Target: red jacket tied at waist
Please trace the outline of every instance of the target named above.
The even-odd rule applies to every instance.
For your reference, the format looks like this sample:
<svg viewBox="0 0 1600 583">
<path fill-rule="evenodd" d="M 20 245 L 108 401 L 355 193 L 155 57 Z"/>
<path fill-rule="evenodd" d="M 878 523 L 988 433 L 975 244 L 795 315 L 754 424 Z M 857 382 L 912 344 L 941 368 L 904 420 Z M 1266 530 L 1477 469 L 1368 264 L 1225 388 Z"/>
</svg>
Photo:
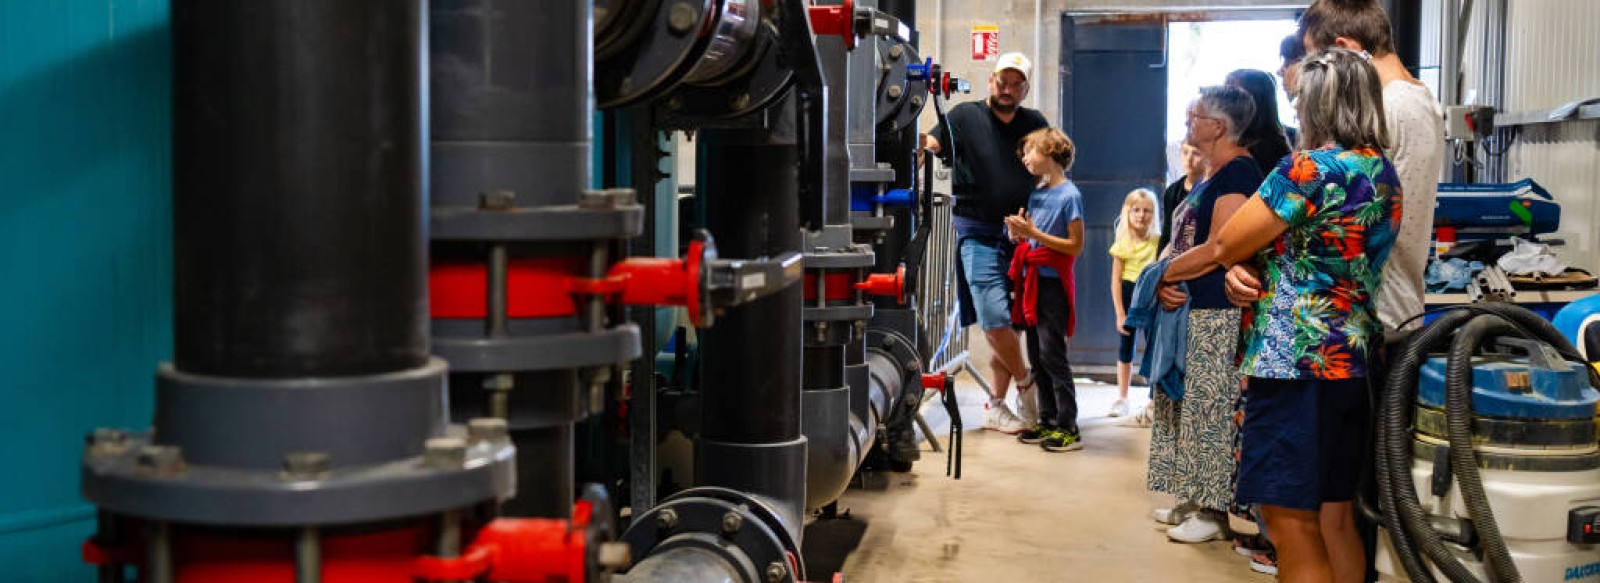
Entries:
<svg viewBox="0 0 1600 583">
<path fill-rule="evenodd" d="M 1042 245 L 1033 245 L 1026 241 L 1020 241 L 1015 248 L 1008 274 L 1014 284 L 1015 297 L 1012 303 L 1012 322 L 1033 327 L 1038 323 L 1037 302 L 1039 279 L 1039 267 L 1049 267 L 1055 269 L 1069 302 L 1066 335 L 1070 337 L 1074 334 L 1076 321 L 1075 314 L 1076 303 L 1074 289 L 1073 268 L 1075 257 L 1052 250 Z"/>
</svg>

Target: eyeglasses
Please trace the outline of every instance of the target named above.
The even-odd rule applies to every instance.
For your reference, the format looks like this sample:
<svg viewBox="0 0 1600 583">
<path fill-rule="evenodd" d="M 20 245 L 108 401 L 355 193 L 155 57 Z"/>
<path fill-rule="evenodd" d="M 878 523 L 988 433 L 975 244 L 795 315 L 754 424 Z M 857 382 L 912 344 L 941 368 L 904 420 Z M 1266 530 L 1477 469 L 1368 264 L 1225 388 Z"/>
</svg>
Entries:
<svg viewBox="0 0 1600 583">
<path fill-rule="evenodd" d="M 1010 83 L 996 79 L 992 81 L 998 89 L 1004 90 L 1011 89 L 1020 90 L 1024 88 L 1028 85 L 1028 81 L 1022 81 L 1014 83 Z"/>
<path fill-rule="evenodd" d="M 1221 122 L 1221 118 L 1210 116 L 1198 115 L 1191 112 L 1186 112 L 1186 125 L 1192 125 L 1195 120 L 1209 120 Z"/>
</svg>

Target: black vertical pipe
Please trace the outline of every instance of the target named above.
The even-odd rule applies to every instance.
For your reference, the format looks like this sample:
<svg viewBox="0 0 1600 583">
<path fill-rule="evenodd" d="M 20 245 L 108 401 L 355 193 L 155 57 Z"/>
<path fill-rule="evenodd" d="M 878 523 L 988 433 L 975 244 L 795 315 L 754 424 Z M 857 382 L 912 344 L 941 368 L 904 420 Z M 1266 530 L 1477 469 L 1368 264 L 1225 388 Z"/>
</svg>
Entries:
<svg viewBox="0 0 1600 583">
<path fill-rule="evenodd" d="M 355 0 L 175 0 L 172 5 L 175 104 L 174 149 L 175 363 L 181 372 L 233 377 L 272 378 L 376 374 L 419 367 L 428 360 L 422 177 L 424 126 L 421 69 L 423 17 L 420 0 L 384 4 Z"/>
<path fill-rule="evenodd" d="M 717 441 L 745 443 L 773 442 L 798 438 L 802 289 L 794 284 L 783 291 L 728 310 L 713 327 L 704 332 L 704 436 Z M 800 251 L 801 237 L 798 219 L 798 152 L 793 134 L 793 98 L 787 98 L 767 116 L 781 126 L 774 129 L 708 129 L 701 132 L 698 175 L 707 209 L 707 225 L 716 238 L 719 254 L 727 257 L 758 258 Z"/>
<path fill-rule="evenodd" d="M 800 406 L 802 290 L 798 282 L 779 292 L 727 310 L 702 336 L 702 430 L 696 453 L 696 483 L 745 491 L 771 500 L 781 510 L 792 535 L 798 537 L 804 504 L 806 443 L 801 434 Z M 796 99 L 792 92 L 765 113 L 770 129 L 708 129 L 700 132 L 698 157 L 701 194 L 706 203 L 706 221 L 723 256 L 747 258 L 772 257 L 800 250 L 802 237 L 799 222 L 799 150 L 796 139 Z"/>
</svg>

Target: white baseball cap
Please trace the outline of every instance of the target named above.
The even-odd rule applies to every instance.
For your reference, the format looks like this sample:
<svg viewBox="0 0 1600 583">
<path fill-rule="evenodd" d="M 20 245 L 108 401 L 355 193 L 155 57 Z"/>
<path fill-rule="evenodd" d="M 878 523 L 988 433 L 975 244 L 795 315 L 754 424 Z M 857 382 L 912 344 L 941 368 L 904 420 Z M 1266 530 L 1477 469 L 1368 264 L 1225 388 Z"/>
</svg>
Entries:
<svg viewBox="0 0 1600 583">
<path fill-rule="evenodd" d="M 1031 66 L 1031 61 L 1023 53 L 1017 52 L 1011 52 L 1000 56 L 994 69 L 996 74 L 1008 69 L 1016 70 L 1023 75 L 1025 79 L 1030 76 Z"/>
</svg>

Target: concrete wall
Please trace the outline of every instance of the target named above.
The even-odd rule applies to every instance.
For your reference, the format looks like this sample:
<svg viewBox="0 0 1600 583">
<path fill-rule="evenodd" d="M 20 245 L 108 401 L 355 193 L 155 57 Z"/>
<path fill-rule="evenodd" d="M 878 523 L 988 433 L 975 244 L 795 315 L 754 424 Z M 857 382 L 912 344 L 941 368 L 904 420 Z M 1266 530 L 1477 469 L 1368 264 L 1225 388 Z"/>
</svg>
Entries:
<svg viewBox="0 0 1600 583">
<path fill-rule="evenodd" d="M 1000 29 L 1000 52 L 1021 51 L 1035 60 L 1035 66 L 1028 106 L 1041 110 L 1053 124 L 1059 123 L 1060 19 L 1062 12 L 1183 12 L 1208 11 L 1218 13 L 1267 9 L 1290 9 L 1304 7 L 1310 0 L 1130 0 L 1126 2 L 1082 0 L 917 0 L 917 27 L 922 33 L 921 45 L 924 56 L 932 56 L 955 75 L 974 81 L 973 95 L 956 97 L 957 102 L 987 97 L 986 81 L 994 63 L 973 61 L 969 48 L 971 27 L 975 25 L 997 25 Z M 931 128 L 932 111 L 927 111 L 924 118 Z"/>
</svg>

